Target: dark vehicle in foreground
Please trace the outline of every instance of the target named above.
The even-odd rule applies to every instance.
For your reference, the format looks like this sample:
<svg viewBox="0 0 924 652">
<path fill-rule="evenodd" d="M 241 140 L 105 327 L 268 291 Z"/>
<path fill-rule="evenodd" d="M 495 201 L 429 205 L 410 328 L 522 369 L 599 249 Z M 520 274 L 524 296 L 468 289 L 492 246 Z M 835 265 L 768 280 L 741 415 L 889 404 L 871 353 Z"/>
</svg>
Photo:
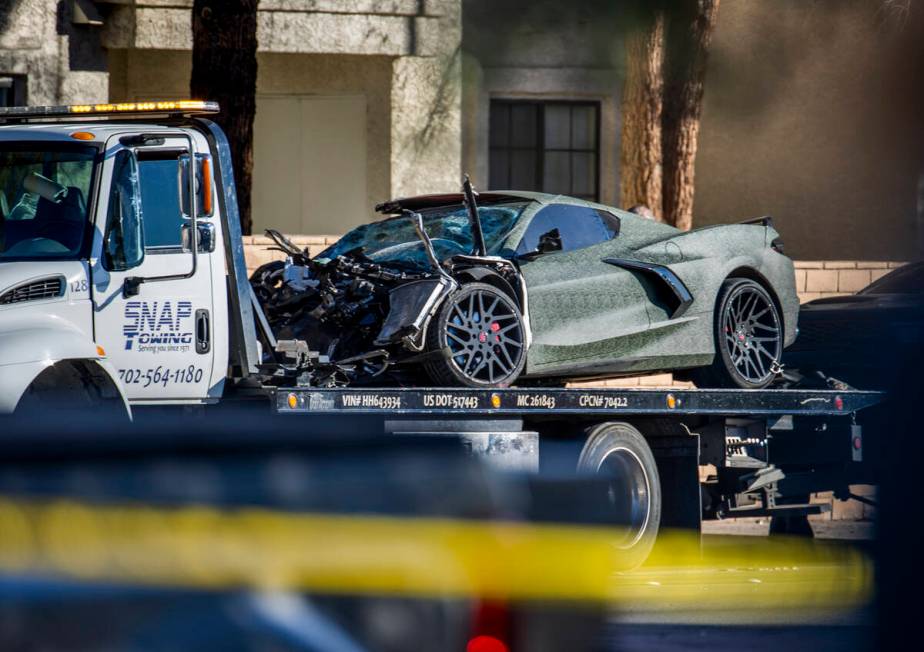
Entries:
<svg viewBox="0 0 924 652">
<path fill-rule="evenodd" d="M 571 523 L 594 524 L 593 501 L 565 502 L 574 492 L 560 496 L 561 511 L 536 513 L 537 479 L 493 474 L 449 438 L 350 435 L 299 437 L 276 421 L 235 416 L 202 421 L 168 420 L 156 427 L 111 427 L 91 418 L 39 424 L 0 420 L 0 605 L 0 650 L 301 650 L 355 652 L 474 650 L 594 650 L 606 624 L 601 596 L 610 584 L 601 560 L 612 558 L 610 545 L 556 519 L 564 513 Z M 578 545 L 586 558 L 544 561 L 531 547 L 545 536 L 536 519 L 553 530 L 557 546 Z M 574 595 L 556 595 L 555 586 L 570 587 Z M 528 572 L 537 574 L 533 581 L 516 581 Z"/>
<path fill-rule="evenodd" d="M 557 384 L 572 378 L 588 378 L 689 369 L 700 386 L 763 389 L 777 377 L 782 351 L 795 337 L 798 306 L 792 261 L 783 254 L 780 239 L 769 218 L 687 232 L 614 208 L 562 196 L 516 191 L 485 192 L 476 199 L 467 180 L 463 193 L 414 197 L 383 203 L 376 210 L 393 217 L 355 228 L 313 259 L 271 232 L 290 261 L 266 264 L 251 279 L 277 338 L 307 340 L 344 375 L 328 382 L 485 387 L 506 387 L 518 381 Z"/>
<path fill-rule="evenodd" d="M 784 355 L 785 365 L 807 376 L 821 373 L 861 389 L 891 389 L 906 367 L 911 353 L 924 346 L 924 262 L 915 262 L 896 269 L 853 295 L 818 299 L 802 305 L 799 318 L 799 337 Z"/>
</svg>

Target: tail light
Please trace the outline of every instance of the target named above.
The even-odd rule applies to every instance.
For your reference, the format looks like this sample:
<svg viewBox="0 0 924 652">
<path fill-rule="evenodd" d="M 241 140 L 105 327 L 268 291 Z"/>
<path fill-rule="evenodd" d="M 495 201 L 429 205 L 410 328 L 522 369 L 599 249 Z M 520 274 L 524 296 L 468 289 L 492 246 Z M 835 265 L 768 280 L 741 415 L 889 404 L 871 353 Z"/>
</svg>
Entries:
<svg viewBox="0 0 924 652">
<path fill-rule="evenodd" d="M 784 243 L 781 238 L 777 237 L 771 243 L 771 248 L 778 253 L 784 254 Z"/>
<path fill-rule="evenodd" d="M 491 601 L 487 600 L 479 602 L 476 606 L 473 618 L 472 629 L 466 648 L 466 652 L 508 652 L 512 651 L 511 638 L 513 627 L 510 609 L 507 604 L 501 601 Z"/>
</svg>

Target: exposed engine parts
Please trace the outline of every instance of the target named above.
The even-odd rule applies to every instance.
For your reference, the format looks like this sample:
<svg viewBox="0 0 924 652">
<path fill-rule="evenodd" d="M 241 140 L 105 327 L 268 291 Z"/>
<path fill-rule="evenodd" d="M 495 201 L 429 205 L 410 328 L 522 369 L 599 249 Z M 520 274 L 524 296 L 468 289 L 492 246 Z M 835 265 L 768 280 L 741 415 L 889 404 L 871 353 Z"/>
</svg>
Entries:
<svg viewBox="0 0 924 652">
<path fill-rule="evenodd" d="M 266 342 L 276 341 L 271 360 L 282 370 L 280 379 L 318 386 L 340 386 L 350 384 L 402 385 L 419 383 L 442 365 L 436 363 L 454 355 L 451 345 L 435 346 L 436 338 L 427 338 L 428 328 L 447 297 L 459 290 L 465 282 L 492 283 L 517 304 L 521 280 L 512 262 L 496 257 L 457 254 L 441 261 L 418 213 L 404 211 L 400 218 L 412 223 L 416 241 L 399 245 L 408 251 L 406 258 L 396 257 L 378 262 L 366 256 L 361 246 L 331 258 L 312 258 L 277 231 L 266 230 L 276 249 L 286 254 L 288 260 L 265 264 L 254 273 L 250 281 L 271 329 Z M 486 363 L 487 346 L 482 342 L 473 364 L 485 363 L 494 382 L 494 367 Z M 525 330 L 520 312 L 515 312 L 520 340 Z M 497 331 L 506 324 L 485 325 Z M 501 345 L 501 336 L 495 335 L 497 347 Z M 473 357 L 466 349 L 466 360 Z"/>
</svg>

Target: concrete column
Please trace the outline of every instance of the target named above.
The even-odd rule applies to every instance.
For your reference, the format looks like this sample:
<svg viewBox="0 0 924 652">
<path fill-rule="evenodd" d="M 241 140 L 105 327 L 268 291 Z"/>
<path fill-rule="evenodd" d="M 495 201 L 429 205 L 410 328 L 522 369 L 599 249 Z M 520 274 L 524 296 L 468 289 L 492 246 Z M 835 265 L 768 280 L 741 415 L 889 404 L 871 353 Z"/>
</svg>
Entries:
<svg viewBox="0 0 924 652">
<path fill-rule="evenodd" d="M 456 49 L 452 54 L 438 57 L 400 56 L 393 61 L 391 91 L 391 196 L 397 197 L 459 190 L 461 178 L 461 65 L 460 49 Z"/>
</svg>

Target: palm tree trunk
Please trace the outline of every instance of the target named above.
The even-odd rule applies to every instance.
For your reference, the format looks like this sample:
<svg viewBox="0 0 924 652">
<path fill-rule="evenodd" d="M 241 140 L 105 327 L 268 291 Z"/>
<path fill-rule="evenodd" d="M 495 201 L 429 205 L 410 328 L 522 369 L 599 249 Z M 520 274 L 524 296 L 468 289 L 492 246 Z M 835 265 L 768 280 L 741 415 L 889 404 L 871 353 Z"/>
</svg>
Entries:
<svg viewBox="0 0 924 652">
<path fill-rule="evenodd" d="M 662 11 L 652 11 L 641 27 L 628 34 L 625 41 L 626 71 L 622 100 L 622 134 L 620 164 L 621 175 L 620 190 L 621 207 L 629 208 L 636 205 L 646 205 L 659 220 L 662 215 L 662 135 L 661 122 L 662 114 L 664 35 L 665 19 Z"/>
<path fill-rule="evenodd" d="M 694 193 L 694 169 L 698 140 L 705 74 L 709 47 L 714 30 L 719 0 L 682 0 L 675 4 L 667 30 L 667 55 L 665 61 L 664 100 L 662 120 L 663 182 L 663 208 L 666 221 L 681 229 L 688 230 L 692 225 Z"/>
<path fill-rule="evenodd" d="M 190 91 L 193 98 L 220 102 L 221 111 L 215 119 L 225 132 L 229 140 L 243 234 L 251 234 L 251 188 L 253 161 L 253 128 L 257 71 L 257 0 L 195 0 L 192 13 L 193 45 L 192 69 Z"/>
</svg>

